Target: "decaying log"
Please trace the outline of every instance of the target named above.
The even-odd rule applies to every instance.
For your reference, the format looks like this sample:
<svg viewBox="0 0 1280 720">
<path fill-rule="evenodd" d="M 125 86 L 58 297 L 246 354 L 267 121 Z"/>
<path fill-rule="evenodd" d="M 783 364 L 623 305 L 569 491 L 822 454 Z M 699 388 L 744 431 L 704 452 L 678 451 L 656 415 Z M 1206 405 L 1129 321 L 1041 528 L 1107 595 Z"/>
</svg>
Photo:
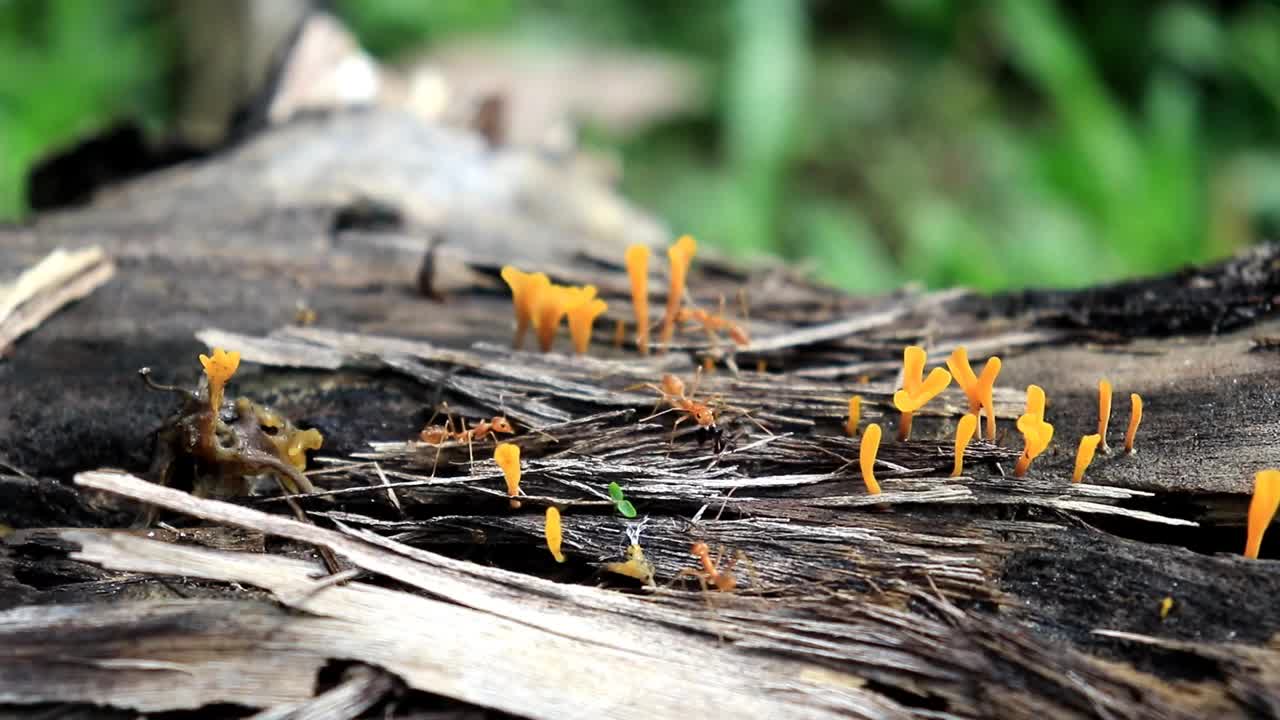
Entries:
<svg viewBox="0 0 1280 720">
<path fill-rule="evenodd" d="M 1280 463 L 1272 400 L 1279 391 L 1272 301 L 1280 292 L 1280 247 L 1260 246 L 1213 266 L 1086 291 L 1031 291 L 986 297 L 961 290 L 857 298 L 819 286 L 778 263 L 738 266 L 701 249 L 690 277 L 691 302 L 727 311 L 751 332 L 746 347 L 687 330 L 663 353 L 613 345 L 615 322 L 631 319 L 623 247 L 668 239 L 661 227 L 572 164 L 384 112 L 302 117 L 226 153 L 115 189 L 88 207 L 0 230 L 0 281 L 9 281 L 57 248 L 101 247 L 115 278 L 35 324 L 0 368 L 0 706 L 55 703 L 154 712 L 215 707 L 229 716 L 411 715 L 422 706 L 550 718 L 702 715 L 790 717 L 1243 717 L 1280 715 L 1278 535 L 1268 539 L 1259 562 L 1239 557 L 1253 472 Z M 232 391 L 270 404 L 326 438 L 308 473 L 318 492 L 300 498 L 315 526 L 294 521 L 275 492 L 224 501 L 144 483 L 153 434 L 173 408 L 172 396 L 146 391 L 134 377 L 146 365 L 160 381 L 194 386 L 198 353 L 216 344 L 244 354 Z M 961 477 L 949 478 L 954 422 L 968 405 L 953 387 L 918 414 L 911 443 L 890 442 L 903 345 L 924 344 L 936 365 L 956 346 L 1005 358 L 995 397 L 1001 431 L 994 442 L 973 442 Z M 506 263 L 596 288 L 611 307 L 597 323 L 590 356 L 511 350 L 511 302 L 497 271 Z M 512 509 L 489 442 L 424 445 L 416 434 L 440 410 L 473 421 L 504 413 L 515 425 L 523 459 L 522 508 Z M 1147 400 L 1135 456 L 1100 455 L 1080 485 L 1069 482 L 1076 440 L 1096 427 L 1096 383 L 1104 376 L 1117 388 L 1110 443 L 1119 447 L 1132 391 Z M 1013 427 L 1031 382 L 1046 388 L 1056 442 L 1022 480 L 1010 475 L 1022 443 Z M 695 393 L 719 414 L 714 435 L 652 412 L 659 396 L 643 386 L 673 372 L 690 384 L 705 363 Z M 695 540 L 741 555 L 736 592 L 704 594 L 680 578 Z M 841 430 L 849 395 L 862 395 L 865 421 L 886 426 L 877 472 L 885 493 L 868 497 L 857 471 L 858 442 Z M 656 573 L 657 588 L 610 573 L 636 536 Z M 562 509 L 567 563 L 552 561 L 542 536 L 545 508 Z M 326 581 L 318 577 L 314 545 L 333 549 L 348 569 Z M 143 501 L 165 509 L 152 531 L 124 530 Z M 622 519 L 606 489 L 617 481 L 642 517 Z M 662 262 L 654 262 L 655 312 L 665 298 Z"/>
</svg>

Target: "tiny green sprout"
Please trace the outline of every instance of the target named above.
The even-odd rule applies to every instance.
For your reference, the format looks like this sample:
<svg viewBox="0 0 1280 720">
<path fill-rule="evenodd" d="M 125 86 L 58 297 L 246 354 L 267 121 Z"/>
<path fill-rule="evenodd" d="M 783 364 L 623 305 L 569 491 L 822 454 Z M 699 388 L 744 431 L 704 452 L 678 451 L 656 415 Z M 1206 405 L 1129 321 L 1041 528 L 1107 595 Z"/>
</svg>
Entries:
<svg viewBox="0 0 1280 720">
<path fill-rule="evenodd" d="M 626 500 L 623 491 L 617 482 L 611 482 L 608 487 L 608 493 L 621 515 L 627 518 L 634 518 L 638 513 L 630 501 Z"/>
</svg>

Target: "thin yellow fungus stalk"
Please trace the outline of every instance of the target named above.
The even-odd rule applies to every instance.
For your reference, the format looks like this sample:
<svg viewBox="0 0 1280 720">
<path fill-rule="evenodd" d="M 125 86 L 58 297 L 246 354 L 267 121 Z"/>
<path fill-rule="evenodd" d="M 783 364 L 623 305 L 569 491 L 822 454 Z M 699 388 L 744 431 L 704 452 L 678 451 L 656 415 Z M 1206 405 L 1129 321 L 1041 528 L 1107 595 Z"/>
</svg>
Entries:
<svg viewBox="0 0 1280 720">
<path fill-rule="evenodd" d="M 661 342 L 664 347 L 669 343 L 673 335 L 676 315 L 680 307 L 685 290 L 688 270 L 696 252 L 696 242 L 692 236 L 683 235 L 667 251 L 669 261 L 670 283 L 666 308 L 662 322 Z"/>
<path fill-rule="evenodd" d="M 549 506 L 546 511 L 545 520 L 545 536 L 548 548 L 555 559 L 559 564 L 565 562 L 565 556 L 561 553 L 562 537 L 561 514 L 556 506 Z"/>
<path fill-rule="evenodd" d="M 982 404 L 978 379 L 971 368 L 967 355 L 967 349 L 963 346 L 957 346 L 945 362 L 953 378 L 967 397 L 969 404 L 969 412 L 975 414 L 980 411 Z"/>
<path fill-rule="evenodd" d="M 512 346 L 517 349 L 523 346 L 525 336 L 533 320 L 535 306 L 540 296 L 551 284 L 549 278 L 543 273 L 528 274 L 509 265 L 502 268 L 501 275 L 511 290 L 516 321 L 516 327 Z"/>
<path fill-rule="evenodd" d="M 1015 477 L 1024 477 L 1033 460 L 1046 449 L 1051 442 L 1054 430 L 1053 426 L 1042 419 L 1046 402 L 1044 390 L 1035 384 L 1027 387 L 1027 400 L 1026 413 L 1017 419 L 1017 427 L 1024 437 L 1024 452 L 1015 465 Z"/>
<path fill-rule="evenodd" d="M 1253 494 L 1248 513 L 1246 546 L 1244 554 L 1247 558 L 1257 559 L 1265 531 L 1271 523 L 1280 505 L 1280 470 L 1270 469 L 1256 473 Z"/>
<path fill-rule="evenodd" d="M 637 327 L 636 332 L 636 343 L 639 351 L 643 356 L 648 354 L 650 327 L 648 300 L 648 267 L 650 251 L 647 246 L 635 244 L 626 248 L 625 261 L 630 282 L 632 302 Z"/>
<path fill-rule="evenodd" d="M 1162 621 L 1167 618 L 1175 606 L 1175 600 L 1171 597 L 1166 597 L 1161 600 L 1159 607 L 1159 616 Z"/>
<path fill-rule="evenodd" d="M 1137 393 L 1130 394 L 1131 404 L 1131 413 L 1128 427 L 1125 438 L 1125 454 L 1131 455 L 1136 452 L 1134 445 L 1137 432 L 1142 419 L 1143 409 L 1143 402 L 1141 397 Z"/>
<path fill-rule="evenodd" d="M 848 415 L 845 426 L 845 432 L 848 437 L 853 437 L 857 436 L 860 422 L 862 397 L 859 395 L 854 395 L 849 398 L 848 405 Z"/>
<path fill-rule="evenodd" d="M 1108 380 L 1101 379 L 1098 386 L 1099 396 L 1099 417 L 1097 434 L 1101 437 L 1100 448 L 1104 454 L 1110 453 L 1110 449 L 1106 439 L 1112 405 L 1112 386 Z"/>
<path fill-rule="evenodd" d="M 199 358 L 208 380 L 208 384 L 210 408 L 215 415 L 219 412 L 224 394 L 225 385 L 237 370 L 240 360 L 240 354 L 235 351 L 227 352 L 219 348 L 213 348 L 212 357 L 201 354 Z"/>
<path fill-rule="evenodd" d="M 992 355 L 987 361 L 978 379 L 982 405 L 987 414 L 986 432 L 988 441 L 994 442 L 996 438 L 996 420 L 993 396 L 994 384 L 1002 366 L 1001 358 Z"/>
<path fill-rule="evenodd" d="M 539 347 L 542 352 L 549 352 L 552 348 L 557 331 L 567 309 L 568 298 L 565 287 L 553 284 L 540 293 L 535 306 L 533 318 L 533 326 L 538 339 Z"/>
<path fill-rule="evenodd" d="M 950 477 L 958 477 L 962 474 L 964 455 L 965 450 L 977 430 L 979 422 L 976 414 L 970 413 L 963 416 L 957 424 L 955 443 L 955 456 L 953 470 Z"/>
<path fill-rule="evenodd" d="M 1085 471 L 1091 463 L 1098 448 L 1102 437 L 1100 434 L 1093 434 L 1082 436 L 1078 447 L 1072 481 L 1074 483 L 1081 483 L 1083 479 Z"/>
<path fill-rule="evenodd" d="M 521 507 L 521 502 L 515 498 L 520 494 L 519 486 L 521 479 L 520 450 L 518 446 L 510 443 L 500 443 L 494 449 L 494 460 L 503 472 L 512 509 L 517 509 Z"/>
<path fill-rule="evenodd" d="M 859 449 L 860 467 L 862 476 L 868 492 L 874 495 L 881 494 L 881 489 L 874 475 L 874 465 L 882 433 L 881 429 L 878 424 L 873 423 L 868 425 L 863 434 Z"/>
<path fill-rule="evenodd" d="M 586 354 L 589 346 L 593 326 L 597 317 L 607 311 L 607 303 L 599 299 L 591 299 L 572 306 L 568 310 L 568 325 L 576 354 Z"/>
<path fill-rule="evenodd" d="M 903 389 L 896 392 L 893 397 L 894 406 L 902 413 L 898 429 L 898 441 L 908 441 L 911 433 L 913 414 L 946 388 L 951 383 L 951 374 L 945 369 L 935 368 L 926 379 L 922 379 L 926 356 L 925 351 L 920 346 L 908 346 L 904 351 Z"/>
</svg>

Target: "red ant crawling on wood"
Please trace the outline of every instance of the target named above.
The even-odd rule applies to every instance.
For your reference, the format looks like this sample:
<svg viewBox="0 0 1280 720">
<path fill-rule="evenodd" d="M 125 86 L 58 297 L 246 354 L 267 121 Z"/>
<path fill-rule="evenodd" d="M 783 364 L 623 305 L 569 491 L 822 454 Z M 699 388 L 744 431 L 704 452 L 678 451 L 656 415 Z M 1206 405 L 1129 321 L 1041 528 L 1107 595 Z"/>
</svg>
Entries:
<svg viewBox="0 0 1280 720">
<path fill-rule="evenodd" d="M 672 585 L 684 578 L 691 577 L 698 581 L 705 599 L 710 607 L 710 591 L 713 587 L 718 592 L 727 593 L 735 591 L 739 586 L 738 578 L 733 571 L 738 561 L 744 561 L 752 578 L 752 587 L 759 587 L 759 580 L 750 558 L 742 550 L 737 550 L 730 556 L 726 558 L 726 549 L 722 544 L 719 548 L 713 561 L 710 548 L 705 542 L 697 541 L 692 544 L 690 554 L 699 560 L 700 568 L 681 568 L 667 586 Z"/>
<path fill-rule="evenodd" d="M 422 442 L 436 446 L 436 455 L 432 475 L 434 477 L 441 451 L 445 442 L 467 443 L 469 459 L 474 463 L 473 447 L 474 442 L 492 438 L 496 441 L 499 434 L 514 434 L 515 430 L 505 416 L 495 416 L 488 420 L 482 420 L 474 424 L 469 428 L 465 428 L 463 421 L 459 420 L 459 430 L 453 430 L 453 419 L 446 409 L 446 421 L 444 425 L 431 425 L 431 421 L 435 419 L 435 414 L 419 434 L 419 438 Z"/>
<path fill-rule="evenodd" d="M 700 368 L 694 382 L 692 391 L 687 394 L 684 382 L 678 377 L 672 374 L 664 374 L 660 385 L 649 383 L 643 383 L 628 389 L 647 388 L 660 393 L 659 405 L 654 408 L 655 413 L 644 419 L 649 420 L 671 411 L 677 411 L 681 413 L 673 425 L 672 434 L 673 440 L 677 427 L 686 420 L 692 419 L 698 427 L 714 431 L 716 427 L 716 416 L 708 404 L 697 401 L 693 398 L 701 378 Z M 661 412 L 656 411 L 664 403 L 670 406 L 668 410 Z"/>
</svg>

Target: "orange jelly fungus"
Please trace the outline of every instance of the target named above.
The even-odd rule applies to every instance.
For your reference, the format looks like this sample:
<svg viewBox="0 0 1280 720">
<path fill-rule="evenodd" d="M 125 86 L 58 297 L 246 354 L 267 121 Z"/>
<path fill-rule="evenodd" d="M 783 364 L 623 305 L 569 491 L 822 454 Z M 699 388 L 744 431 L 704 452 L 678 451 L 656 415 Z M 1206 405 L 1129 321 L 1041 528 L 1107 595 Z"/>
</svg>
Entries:
<svg viewBox="0 0 1280 720">
<path fill-rule="evenodd" d="M 1103 453 L 1109 453 L 1110 449 L 1106 439 L 1112 404 L 1112 386 L 1108 380 L 1102 379 L 1098 383 L 1099 413 L 1097 434 L 1101 437 L 1100 448 Z"/>
<path fill-rule="evenodd" d="M 630 283 L 633 309 L 637 325 L 636 340 L 637 348 L 641 354 L 648 354 L 650 323 L 648 301 L 648 268 L 650 249 L 645 245 L 635 244 L 626 248 L 625 261 Z"/>
<path fill-rule="evenodd" d="M 957 424 L 954 452 L 955 456 L 953 470 L 950 477 L 957 477 L 962 474 L 964 454 L 966 448 L 977 430 L 978 424 L 978 416 L 972 412 L 963 416 Z"/>
<path fill-rule="evenodd" d="M 199 358 L 208 379 L 209 397 L 211 410 L 216 414 L 221 406 L 224 392 L 225 385 L 238 369 L 241 355 L 235 351 L 227 352 L 219 348 L 213 348 L 212 357 L 201 354 Z"/>
<path fill-rule="evenodd" d="M 688 270 L 696 252 L 697 243 L 692 236 L 683 235 L 668 249 L 670 284 L 664 316 L 662 321 L 661 342 L 664 346 L 669 343 L 673 334 L 676 318 L 685 290 Z"/>
<path fill-rule="evenodd" d="M 922 379 L 926 358 L 926 352 L 920 346 L 908 346 L 904 351 L 904 364 L 903 389 L 896 392 L 893 397 L 894 406 L 901 412 L 898 434 L 899 441 L 906 441 L 910 438 L 913 414 L 946 388 L 951 383 L 951 373 L 941 368 L 935 368 L 926 379 Z"/>
<path fill-rule="evenodd" d="M 515 499 L 519 494 L 519 484 L 521 480 L 520 450 L 518 446 L 510 443 L 500 443 L 494 449 L 494 459 L 504 475 L 507 487 L 508 495 L 512 498 L 510 504 L 513 509 L 518 509 L 521 505 L 519 500 Z"/>
<path fill-rule="evenodd" d="M 551 285 L 549 278 L 543 273 L 525 273 L 509 265 L 502 268 L 501 275 L 511 290 L 516 321 L 516 328 L 513 340 L 513 347 L 519 349 L 523 344 L 525 335 L 533 320 L 534 310 L 539 298 Z"/>
<path fill-rule="evenodd" d="M 996 356 L 989 357 L 980 375 L 975 375 L 968 360 L 966 347 L 959 346 L 952 352 L 946 363 L 952 375 L 965 394 L 969 402 L 969 413 L 977 414 L 985 408 L 987 416 L 987 439 L 991 441 L 995 439 L 996 425 L 993 395 L 994 382 L 1001 369 L 1001 359 Z"/>
<path fill-rule="evenodd" d="M 1018 418 L 1017 427 L 1024 437 L 1024 452 L 1016 463 L 1014 475 L 1018 477 L 1024 477 L 1032 461 L 1047 448 L 1052 439 L 1054 427 L 1043 420 L 1045 397 L 1043 389 L 1035 385 L 1029 385 L 1027 391 L 1027 412 Z"/>
<path fill-rule="evenodd" d="M 1125 437 L 1125 453 L 1131 455 L 1136 452 L 1134 445 L 1137 432 L 1142 419 L 1143 409 L 1143 402 L 1141 397 L 1137 393 L 1130 394 L 1131 404 L 1131 413 L 1127 431 Z"/>
<path fill-rule="evenodd" d="M 1078 446 L 1072 480 L 1073 484 L 1082 482 L 1086 470 L 1091 463 L 1102 438 L 1101 434 L 1083 435 Z"/>
<path fill-rule="evenodd" d="M 557 562 L 561 563 L 565 562 L 565 556 L 561 553 L 562 537 L 561 514 L 555 506 L 549 506 L 546 511 L 545 520 L 545 536 L 548 548 Z"/>
<path fill-rule="evenodd" d="M 858 395 L 852 395 L 848 401 L 848 414 L 845 426 L 845 432 L 848 437 L 855 437 L 858 433 L 858 429 L 860 422 L 862 397 Z"/>
<path fill-rule="evenodd" d="M 859 449 L 860 467 L 863 479 L 867 489 L 870 494 L 876 495 L 881 493 L 880 487 L 874 475 L 874 465 L 882 433 L 879 424 L 871 423 L 866 429 L 863 434 Z"/>
<path fill-rule="evenodd" d="M 1246 547 L 1244 553 L 1246 557 L 1257 559 L 1264 533 L 1273 520 L 1280 502 L 1280 470 L 1270 469 L 1256 473 L 1253 494 L 1248 513 Z"/>
<path fill-rule="evenodd" d="M 588 349 L 594 323 L 597 317 L 607 311 L 607 303 L 600 299 L 593 298 L 571 305 L 567 311 L 569 329 L 576 354 L 585 354 Z"/>
</svg>

